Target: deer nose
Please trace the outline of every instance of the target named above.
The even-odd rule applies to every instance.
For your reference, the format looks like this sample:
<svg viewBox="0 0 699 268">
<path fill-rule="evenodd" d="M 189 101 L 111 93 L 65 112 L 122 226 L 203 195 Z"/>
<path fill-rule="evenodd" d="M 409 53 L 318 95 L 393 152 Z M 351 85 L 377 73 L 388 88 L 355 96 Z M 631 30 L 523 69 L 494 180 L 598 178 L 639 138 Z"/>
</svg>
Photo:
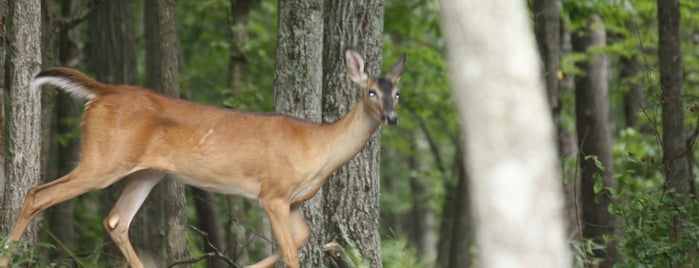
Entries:
<svg viewBox="0 0 699 268">
<path fill-rule="evenodd" d="M 398 121 L 398 115 L 396 111 L 391 111 L 385 116 L 386 122 L 390 125 L 397 125 Z"/>
</svg>

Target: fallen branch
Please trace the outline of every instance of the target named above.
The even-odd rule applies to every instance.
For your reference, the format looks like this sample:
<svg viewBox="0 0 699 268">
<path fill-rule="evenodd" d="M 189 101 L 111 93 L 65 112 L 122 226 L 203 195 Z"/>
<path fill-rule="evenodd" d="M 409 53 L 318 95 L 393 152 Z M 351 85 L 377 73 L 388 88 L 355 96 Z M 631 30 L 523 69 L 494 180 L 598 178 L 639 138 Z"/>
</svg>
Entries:
<svg viewBox="0 0 699 268">
<path fill-rule="evenodd" d="M 335 242 L 331 242 L 324 245 L 323 248 L 324 252 L 330 257 L 335 267 L 340 268 L 355 268 L 354 263 L 349 255 L 345 251 L 342 246 Z"/>
</svg>

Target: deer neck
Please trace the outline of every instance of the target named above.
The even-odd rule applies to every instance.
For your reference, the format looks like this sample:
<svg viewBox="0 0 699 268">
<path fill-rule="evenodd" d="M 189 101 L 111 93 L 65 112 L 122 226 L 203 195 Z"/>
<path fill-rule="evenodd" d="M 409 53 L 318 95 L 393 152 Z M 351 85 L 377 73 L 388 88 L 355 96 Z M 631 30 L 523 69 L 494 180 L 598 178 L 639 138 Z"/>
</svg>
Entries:
<svg viewBox="0 0 699 268">
<path fill-rule="evenodd" d="M 360 151 L 364 148 L 372 135 L 377 129 L 381 123 L 368 114 L 364 102 L 360 101 L 343 117 L 333 123 L 329 124 L 323 126 L 324 136 L 328 138 L 325 143 L 324 149 L 327 153 L 322 155 L 331 156 L 324 165 L 333 171 L 343 165 L 350 160 Z"/>
</svg>

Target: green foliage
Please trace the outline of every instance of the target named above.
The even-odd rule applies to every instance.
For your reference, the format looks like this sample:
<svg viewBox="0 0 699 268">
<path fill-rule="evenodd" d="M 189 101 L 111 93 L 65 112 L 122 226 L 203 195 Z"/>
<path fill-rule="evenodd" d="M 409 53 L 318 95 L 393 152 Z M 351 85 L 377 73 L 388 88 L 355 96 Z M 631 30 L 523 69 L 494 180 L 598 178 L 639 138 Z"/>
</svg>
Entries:
<svg viewBox="0 0 699 268">
<path fill-rule="evenodd" d="M 699 264 L 695 256 L 699 242 L 697 235 L 699 231 L 699 203 L 695 196 L 684 196 L 681 200 L 669 197 L 673 190 L 667 191 L 663 190 L 663 177 L 661 163 L 661 150 L 653 135 L 642 134 L 632 129 L 626 129 L 621 132 L 614 149 L 617 171 L 616 175 L 619 181 L 619 190 L 612 193 L 613 202 L 609 209 L 610 214 L 619 216 L 619 234 L 614 238 L 622 258 L 621 262 L 615 265 L 619 267 L 666 267 L 671 263 L 684 267 L 693 267 Z M 673 221 L 679 216 L 683 217 L 681 227 L 675 238 L 672 234 Z"/>
<path fill-rule="evenodd" d="M 610 212 L 621 217 L 623 221 L 620 225 L 619 246 L 619 251 L 624 257 L 621 262 L 617 264 L 621 267 L 667 267 L 670 263 L 683 267 L 696 267 L 699 263 L 696 257 L 696 253 L 699 248 L 699 201 L 693 196 L 679 196 L 685 201 L 678 201 L 674 198 L 669 198 L 670 191 L 655 191 L 637 192 L 626 191 L 617 198 L 624 201 L 611 206 Z M 679 229 L 673 230 L 678 217 L 682 218 Z M 677 236 L 672 236 L 673 232 L 677 232 Z"/>
<path fill-rule="evenodd" d="M 574 63 L 587 60 L 591 55 L 605 54 L 610 61 L 609 89 L 613 132 L 615 137 L 615 143 L 613 148 L 615 177 L 618 181 L 618 188 L 611 188 L 598 182 L 593 186 L 596 194 L 609 194 L 613 200 L 608 212 L 619 217 L 618 234 L 607 238 L 603 245 L 587 240 L 573 242 L 579 266 L 594 266 L 599 261 L 590 254 L 593 250 L 605 248 L 610 241 L 615 242 L 622 259 L 614 267 L 667 267 L 671 264 L 682 267 L 695 267 L 699 264 L 695 256 L 699 245 L 697 221 L 699 205 L 695 196 L 686 196 L 682 199 L 669 198 L 672 191 L 664 191 L 664 175 L 662 171 L 661 126 L 661 99 L 657 61 L 657 2 L 649 0 L 580 1 L 564 0 L 561 4 L 561 11 L 567 28 L 574 32 L 580 30 L 592 15 L 599 15 L 604 22 L 607 35 L 607 46 L 592 48 L 584 53 L 573 53 L 563 58 L 562 68 L 566 74 L 580 75 L 583 71 L 576 69 Z M 699 79 L 699 64 L 693 30 L 699 25 L 698 4 L 692 1 L 681 1 L 680 5 L 685 99 L 687 133 L 692 135 L 698 116 L 694 107 L 697 103 Z M 638 125 L 633 128 L 624 128 L 619 122 L 623 122 L 625 97 L 631 84 L 640 84 L 644 86 L 645 102 L 638 118 Z M 639 60 L 643 70 L 634 76 L 622 78 L 621 73 L 624 67 L 619 64 L 622 57 Z M 567 108 L 563 115 L 565 129 L 574 129 L 575 114 Z M 564 107 L 573 107 L 575 98 L 568 92 L 564 97 Z M 671 229 L 678 216 L 684 217 L 674 237 Z M 565 170 L 570 170 L 574 157 L 564 161 Z M 692 153 L 696 156 L 698 150 L 692 149 Z M 565 182 L 572 182 L 569 175 Z"/>
<path fill-rule="evenodd" d="M 603 260 L 604 259 L 594 256 L 593 252 L 597 250 L 604 250 L 607 246 L 597 243 L 592 239 L 583 238 L 582 241 L 578 240 L 572 240 L 571 242 L 575 255 L 575 261 L 577 267 L 598 267 Z"/>
<path fill-rule="evenodd" d="M 231 40 L 232 30 L 231 26 L 230 1 L 220 0 L 208 0 L 206 1 L 178 1 L 176 5 L 177 16 L 177 28 L 181 41 L 186 70 L 181 74 L 182 92 L 186 95 L 191 95 L 193 100 L 220 106 L 234 107 L 238 109 L 256 111 L 271 111 L 273 88 L 276 39 L 277 2 L 273 0 L 258 1 L 251 10 L 248 25 L 248 39 L 243 42 L 244 57 L 247 62 L 244 79 L 244 89 L 231 89 L 228 84 L 229 62 L 230 50 L 233 45 Z M 243 93 L 236 99 L 230 97 L 232 90 Z"/>
<path fill-rule="evenodd" d="M 43 251 L 56 249 L 51 243 L 39 243 L 34 246 L 29 246 L 29 241 L 25 240 L 22 240 L 10 243 L 9 241 L 9 237 L 3 237 L 0 241 L 0 259 L 3 259 L 12 256 L 13 261 L 8 268 L 31 267 L 70 267 L 70 260 L 48 260 L 48 256 L 42 253 Z"/>
<path fill-rule="evenodd" d="M 383 268 L 418 268 L 427 266 L 421 258 L 416 249 L 412 248 L 405 237 L 397 237 L 395 238 L 391 238 L 383 239 L 381 247 L 382 259 Z"/>
</svg>

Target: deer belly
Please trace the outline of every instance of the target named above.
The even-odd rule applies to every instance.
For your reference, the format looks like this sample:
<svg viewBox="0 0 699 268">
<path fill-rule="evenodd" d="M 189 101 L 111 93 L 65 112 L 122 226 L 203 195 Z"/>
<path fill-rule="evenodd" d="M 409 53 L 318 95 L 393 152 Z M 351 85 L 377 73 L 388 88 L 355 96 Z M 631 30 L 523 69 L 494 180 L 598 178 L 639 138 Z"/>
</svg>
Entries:
<svg viewBox="0 0 699 268">
<path fill-rule="evenodd" d="M 173 179 L 181 183 L 189 185 L 207 191 L 220 194 L 233 195 L 241 196 L 247 198 L 255 200 L 258 199 L 259 193 L 259 184 L 256 186 L 250 185 L 246 187 L 239 185 L 227 185 L 215 183 L 208 182 L 191 178 L 183 175 L 173 174 Z"/>
</svg>

